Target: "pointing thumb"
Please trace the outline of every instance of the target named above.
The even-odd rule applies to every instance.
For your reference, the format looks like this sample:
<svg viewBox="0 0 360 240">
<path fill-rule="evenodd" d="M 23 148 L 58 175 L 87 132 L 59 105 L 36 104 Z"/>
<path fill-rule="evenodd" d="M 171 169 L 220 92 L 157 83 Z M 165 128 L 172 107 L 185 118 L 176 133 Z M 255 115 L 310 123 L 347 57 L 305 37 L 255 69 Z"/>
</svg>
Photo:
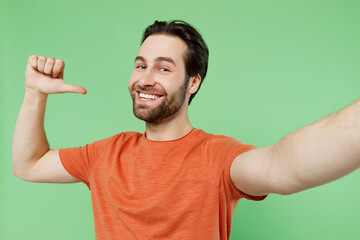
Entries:
<svg viewBox="0 0 360 240">
<path fill-rule="evenodd" d="M 75 85 L 65 84 L 63 87 L 63 92 L 67 92 L 76 93 L 86 94 L 87 93 L 86 89 L 81 86 Z"/>
</svg>

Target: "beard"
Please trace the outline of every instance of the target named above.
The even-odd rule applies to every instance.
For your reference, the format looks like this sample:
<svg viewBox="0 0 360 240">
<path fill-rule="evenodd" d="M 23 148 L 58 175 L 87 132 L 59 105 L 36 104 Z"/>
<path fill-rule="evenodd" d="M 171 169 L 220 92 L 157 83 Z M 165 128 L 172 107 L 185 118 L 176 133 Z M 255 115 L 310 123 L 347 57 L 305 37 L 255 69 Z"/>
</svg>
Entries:
<svg viewBox="0 0 360 240">
<path fill-rule="evenodd" d="M 150 123 L 159 123 L 167 119 L 169 119 L 177 113 L 181 108 L 185 101 L 187 86 L 187 81 L 185 81 L 183 85 L 173 94 L 169 95 L 164 91 L 160 91 L 153 88 L 147 88 L 149 87 L 144 88 L 138 85 L 137 84 L 133 86 L 131 95 L 133 102 L 133 112 L 135 116 L 139 119 L 143 120 Z M 150 106 L 143 104 L 137 103 L 136 100 L 137 95 L 137 91 L 147 92 L 158 93 L 162 95 L 162 101 L 155 106 Z"/>
</svg>

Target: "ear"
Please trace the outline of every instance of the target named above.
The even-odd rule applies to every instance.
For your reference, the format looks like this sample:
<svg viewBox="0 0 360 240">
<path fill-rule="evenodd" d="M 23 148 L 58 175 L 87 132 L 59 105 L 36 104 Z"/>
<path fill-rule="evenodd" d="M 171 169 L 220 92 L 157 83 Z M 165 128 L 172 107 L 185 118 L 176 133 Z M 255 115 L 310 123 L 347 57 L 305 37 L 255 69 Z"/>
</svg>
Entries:
<svg viewBox="0 0 360 240">
<path fill-rule="evenodd" d="M 198 73 L 196 76 L 191 77 L 189 82 L 188 89 L 187 91 L 190 95 L 195 93 L 198 89 L 200 85 L 201 81 L 201 77 Z"/>
</svg>

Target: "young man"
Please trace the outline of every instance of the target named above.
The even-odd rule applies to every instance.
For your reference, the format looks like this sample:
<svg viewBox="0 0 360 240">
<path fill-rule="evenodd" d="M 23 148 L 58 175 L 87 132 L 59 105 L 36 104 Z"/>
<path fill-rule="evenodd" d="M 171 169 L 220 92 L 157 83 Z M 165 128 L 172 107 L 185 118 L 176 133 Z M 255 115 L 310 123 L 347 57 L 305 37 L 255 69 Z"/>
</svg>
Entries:
<svg viewBox="0 0 360 240">
<path fill-rule="evenodd" d="M 292 133 L 273 145 L 261 148 L 244 144 L 230 137 L 213 135 L 192 127 L 188 117 L 188 106 L 205 78 L 207 69 L 208 49 L 200 34 L 185 22 L 177 21 L 168 23 L 155 21 L 144 33 L 142 45 L 135 59 L 135 67 L 129 82 L 129 89 L 133 102 L 133 110 L 136 117 L 145 121 L 146 133 L 124 132 L 82 147 L 62 149 L 49 149 L 43 126 L 46 101 L 49 94 L 69 92 L 86 93 L 85 89 L 79 86 L 65 84 L 63 80 L 64 63 L 60 60 L 31 55 L 26 68 L 25 81 L 26 91 L 15 129 L 13 141 L 13 170 L 15 175 L 26 181 L 65 183 L 83 181 L 91 191 L 97 239 L 229 239 L 233 212 L 240 198 L 263 200 L 270 193 L 287 195 L 330 182 L 355 170 L 360 166 L 360 131 L 356 122 L 360 115 L 360 105 L 359 101 L 329 116 Z"/>
</svg>

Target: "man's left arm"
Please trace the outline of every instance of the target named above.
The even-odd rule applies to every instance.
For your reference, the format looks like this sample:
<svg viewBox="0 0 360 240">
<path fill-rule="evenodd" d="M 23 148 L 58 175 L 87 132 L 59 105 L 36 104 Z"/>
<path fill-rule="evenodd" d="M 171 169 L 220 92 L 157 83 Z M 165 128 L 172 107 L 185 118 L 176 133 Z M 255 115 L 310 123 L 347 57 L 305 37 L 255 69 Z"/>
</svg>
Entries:
<svg viewBox="0 0 360 240">
<path fill-rule="evenodd" d="M 237 188 L 245 193 L 256 196 L 265 195 L 271 193 L 276 193 L 284 195 L 292 194 L 330 182 L 346 175 L 360 167 L 360 99 L 348 106 L 328 116 L 291 133 L 273 145 L 252 150 L 239 155 L 233 162 L 230 169 L 230 175 L 232 180 Z"/>
</svg>

